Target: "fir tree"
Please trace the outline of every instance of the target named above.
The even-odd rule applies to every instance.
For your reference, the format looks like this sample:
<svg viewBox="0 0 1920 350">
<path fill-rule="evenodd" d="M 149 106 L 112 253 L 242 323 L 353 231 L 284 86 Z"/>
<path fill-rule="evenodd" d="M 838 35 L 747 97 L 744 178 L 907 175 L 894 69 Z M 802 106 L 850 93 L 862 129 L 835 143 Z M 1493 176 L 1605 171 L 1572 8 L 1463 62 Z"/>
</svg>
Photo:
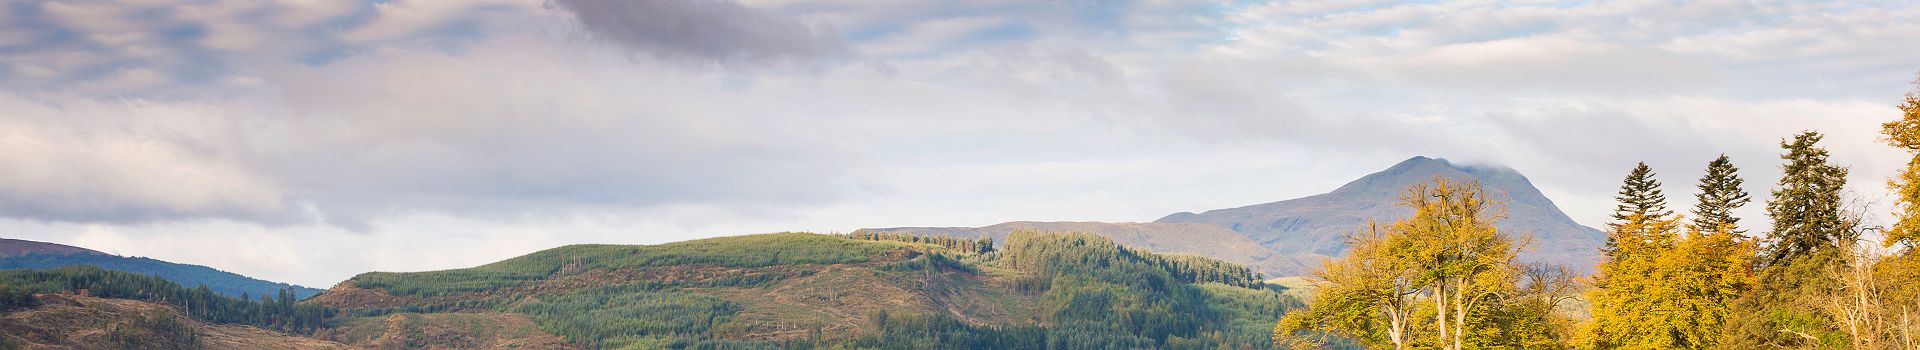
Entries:
<svg viewBox="0 0 1920 350">
<path fill-rule="evenodd" d="M 1672 223 L 1666 219 L 1673 214 L 1666 206 L 1666 199 L 1661 189 L 1661 185 L 1650 167 L 1641 161 L 1626 178 L 1616 198 L 1619 202 L 1612 216 L 1613 222 L 1608 223 L 1608 228 L 1613 232 L 1609 236 L 1605 251 L 1611 255 L 1619 246 L 1618 240 L 1628 236 L 1640 236 L 1652 233 L 1673 231 Z"/>
<path fill-rule="evenodd" d="M 1732 211 L 1747 204 L 1751 201 L 1750 195 L 1741 188 L 1744 182 L 1737 174 L 1738 170 L 1726 155 L 1722 154 L 1716 159 L 1708 164 L 1706 175 L 1702 177 L 1698 186 L 1700 192 L 1696 195 L 1697 203 L 1693 211 L 1693 225 L 1699 232 L 1714 232 L 1724 230 L 1733 233 L 1742 233 L 1746 231 L 1738 229 L 1739 218 L 1733 216 Z"/>
<path fill-rule="evenodd" d="M 1767 205 L 1768 214 L 1773 220 L 1773 229 L 1768 236 L 1769 245 L 1763 251 L 1761 262 L 1767 266 L 1790 264 L 1793 260 L 1827 249 L 1833 249 L 1836 242 L 1849 237 L 1852 227 L 1843 219 L 1840 196 L 1848 169 L 1828 163 L 1829 154 L 1827 150 L 1816 145 L 1822 138 L 1821 134 L 1810 131 L 1797 135 L 1792 141 L 1783 141 L 1781 145 L 1787 152 L 1781 157 L 1787 162 L 1781 167 L 1784 174 Z"/>
</svg>

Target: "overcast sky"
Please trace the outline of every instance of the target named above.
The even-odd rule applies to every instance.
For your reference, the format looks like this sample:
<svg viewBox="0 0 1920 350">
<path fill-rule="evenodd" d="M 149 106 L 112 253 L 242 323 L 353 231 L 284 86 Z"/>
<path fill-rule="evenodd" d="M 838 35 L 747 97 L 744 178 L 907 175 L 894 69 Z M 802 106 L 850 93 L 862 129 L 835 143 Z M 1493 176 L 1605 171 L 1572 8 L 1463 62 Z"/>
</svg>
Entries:
<svg viewBox="0 0 1920 350">
<path fill-rule="evenodd" d="M 836 231 L 889 226 L 978 226 L 1013 220 L 1151 221 L 1169 213 L 1240 206 L 1316 194 L 1415 155 L 1511 166 L 1526 175 L 1575 219 L 1593 227 L 1604 223 L 1620 180 L 1637 160 L 1656 167 L 1676 208 L 1690 207 L 1694 180 L 1717 153 L 1730 154 L 1758 199 L 1776 182 L 1780 139 L 1806 129 L 1824 132 L 1835 161 L 1851 167 L 1855 195 L 1887 212 L 1884 182 L 1906 159 L 1874 139 L 1920 70 L 1920 7 L 1913 2 L 1803 4 L 1747 1 L 1487 2 L 1400 5 L 1367 1 L 1241 2 L 1034 0 L 940 1 L 799 0 L 221 1 L 9 1 L 0 5 L 0 236 L 65 243 L 114 253 L 205 265 L 262 278 L 325 287 L 358 273 L 467 267 L 569 243 L 649 244 L 705 237 L 791 230 Z M 1742 212 L 1750 228 L 1767 224 L 1757 201 Z"/>
</svg>

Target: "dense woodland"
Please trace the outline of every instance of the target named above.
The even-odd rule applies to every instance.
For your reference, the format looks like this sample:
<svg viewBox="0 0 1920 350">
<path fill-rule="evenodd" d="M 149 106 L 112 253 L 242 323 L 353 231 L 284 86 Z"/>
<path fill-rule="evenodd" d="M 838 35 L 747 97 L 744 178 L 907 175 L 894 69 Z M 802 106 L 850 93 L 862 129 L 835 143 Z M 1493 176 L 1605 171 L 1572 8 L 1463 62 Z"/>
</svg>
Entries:
<svg viewBox="0 0 1920 350">
<path fill-rule="evenodd" d="M 792 233 L 719 238 L 649 246 L 577 245 L 548 250 L 471 269 L 413 273 L 368 273 L 350 280 L 356 286 L 439 300 L 400 309 L 342 311 L 358 317 L 408 312 L 503 311 L 528 315 L 546 332 L 595 348 L 887 348 L 892 349 L 1046 347 L 1066 349 L 1268 347 L 1270 323 L 1301 303 L 1266 286 L 1244 266 L 1196 256 L 1163 255 L 1126 248 L 1093 234 L 1018 232 L 997 248 L 992 240 L 892 234 L 831 235 Z M 1010 319 L 962 321 L 949 314 L 885 309 L 868 316 L 862 334 L 836 335 L 816 330 L 806 338 L 771 341 L 740 340 L 734 337 L 755 331 L 733 322 L 747 306 L 715 295 L 715 290 L 767 289 L 832 268 L 871 269 L 882 278 L 909 286 L 927 283 L 1008 303 L 1036 303 L 1038 313 Z M 560 293 L 531 290 L 525 286 L 545 279 L 594 271 L 672 267 L 697 266 L 740 269 L 722 278 L 627 281 Z M 988 280 L 1012 281 L 1006 285 L 981 284 Z"/>
<path fill-rule="evenodd" d="M 0 309 L 18 309 L 38 305 L 33 293 L 67 293 L 109 298 L 144 300 L 177 306 L 192 318 L 217 323 L 243 324 L 303 334 L 325 326 L 327 317 L 332 315 L 332 310 L 314 305 L 297 304 L 291 290 L 283 290 L 275 295 L 262 295 L 256 300 L 222 296 L 205 287 L 185 288 L 159 277 L 105 269 L 91 266 L 74 266 L 47 270 L 0 270 L 0 304 Z"/>
<path fill-rule="evenodd" d="M 292 288 L 296 298 L 304 298 L 321 292 L 317 289 L 260 280 L 204 266 L 174 263 L 143 257 L 128 257 L 100 254 L 27 254 L 18 256 L 0 257 L 0 270 L 17 269 L 50 269 L 78 265 L 87 265 L 145 275 L 155 275 L 184 286 L 206 285 L 214 292 L 231 297 L 239 297 L 243 294 L 254 295 L 275 294 L 284 289 Z"/>
<path fill-rule="evenodd" d="M 1920 349 L 1920 242 L 1920 95 L 1909 94 L 1899 107 L 1903 114 L 1883 125 L 1883 141 L 1912 155 L 1908 168 L 1887 181 L 1895 196 L 1895 222 L 1890 228 L 1869 224 L 1864 203 L 1873 199 L 1849 197 L 1846 165 L 1833 163 L 1818 131 L 1799 133 L 1781 141 L 1781 177 L 1763 203 L 1773 225 L 1753 235 L 1732 212 L 1754 200 L 1732 160 L 1723 155 L 1706 163 L 1707 170 L 1696 186 L 1697 205 L 1685 214 L 1672 212 L 1653 169 L 1642 163 L 1630 170 L 1621 187 L 1603 251 L 1605 258 L 1593 276 L 1575 277 L 1560 269 L 1518 265 L 1512 258 L 1518 246 L 1511 234 L 1494 228 L 1502 209 L 1474 183 L 1441 178 L 1408 189 L 1399 201 L 1415 213 L 1395 222 L 1370 224 L 1351 235 L 1349 256 L 1332 260 L 1313 275 L 1322 286 L 1308 308 L 1290 313 L 1274 327 L 1275 342 L 1296 347 L 1323 346 L 1332 341 L 1354 341 L 1373 348 L 1768 349 Z"/>
</svg>

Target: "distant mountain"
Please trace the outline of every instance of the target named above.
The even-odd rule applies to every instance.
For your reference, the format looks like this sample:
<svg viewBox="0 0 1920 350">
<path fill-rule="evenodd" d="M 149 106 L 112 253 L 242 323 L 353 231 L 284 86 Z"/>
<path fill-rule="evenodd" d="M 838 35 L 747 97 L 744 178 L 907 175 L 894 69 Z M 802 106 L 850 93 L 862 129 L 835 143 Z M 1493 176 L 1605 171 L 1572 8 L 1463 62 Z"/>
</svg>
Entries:
<svg viewBox="0 0 1920 350">
<path fill-rule="evenodd" d="M 1519 255 L 1523 261 L 1559 264 L 1584 272 L 1596 265 L 1605 236 L 1601 231 L 1575 223 L 1516 170 L 1499 166 L 1467 166 L 1428 157 L 1412 157 L 1385 170 L 1362 177 L 1328 193 L 1284 201 L 1194 213 L 1174 213 L 1151 223 L 1057 222 L 1012 222 L 977 228 L 933 227 L 900 227 L 861 230 L 969 237 L 990 236 L 998 240 L 1012 230 L 1074 231 L 1094 233 L 1127 245 L 1159 252 L 1197 254 L 1246 265 L 1270 277 L 1293 276 L 1307 273 L 1325 257 L 1345 255 L 1346 234 L 1364 225 L 1369 218 L 1386 223 L 1410 215 L 1411 211 L 1396 205 L 1398 196 L 1410 185 L 1430 181 L 1436 174 L 1457 180 L 1478 179 L 1490 193 L 1507 201 L 1507 217 L 1498 224 L 1499 229 L 1532 238 L 1530 247 Z"/>
<path fill-rule="evenodd" d="M 68 255 L 76 254 L 99 255 L 108 255 L 101 252 L 83 248 L 52 243 L 23 240 L 0 238 L 0 258 L 11 257 L 33 254 L 45 254 Z"/>
<path fill-rule="evenodd" d="M 182 264 L 141 257 L 124 257 L 82 248 L 51 243 L 12 239 L 0 239 L 0 270 L 11 269 L 49 269 L 75 265 L 91 265 L 107 269 L 159 276 L 164 279 L 190 288 L 204 284 L 214 292 L 237 298 L 244 293 L 251 297 L 276 294 L 279 290 L 292 287 L 296 296 L 303 298 L 320 293 L 320 289 L 256 279 L 199 265 Z"/>
<path fill-rule="evenodd" d="M 1156 221 L 1162 223 L 1185 223 L 1218 225 L 1239 232 L 1277 253 L 1290 256 L 1313 255 L 1343 255 L 1346 248 L 1345 234 L 1363 225 L 1370 219 L 1386 222 L 1411 215 L 1411 210 L 1396 205 L 1396 199 L 1410 185 L 1429 181 L 1436 175 L 1458 180 L 1478 179 L 1489 193 L 1506 201 L 1507 216 L 1496 225 L 1504 231 L 1532 237 L 1530 248 L 1519 255 L 1522 261 L 1555 263 L 1580 270 L 1591 269 L 1598 261 L 1605 236 L 1602 231 L 1577 224 L 1518 172 L 1504 166 L 1470 166 L 1455 164 L 1443 159 L 1413 157 L 1382 171 L 1365 176 L 1328 193 L 1290 200 L 1226 209 L 1209 210 L 1198 214 L 1185 212 L 1169 215 Z"/>
<path fill-rule="evenodd" d="M 1319 256 L 1307 255 L 1284 255 L 1276 253 L 1234 231 L 1218 225 L 1177 223 L 1043 222 L 1017 221 L 976 228 L 956 227 L 908 227 L 861 229 L 854 232 L 877 232 L 902 233 L 970 238 L 990 237 L 996 242 L 1005 242 L 1008 235 L 1015 231 L 1068 232 L 1083 232 L 1097 234 L 1123 245 L 1159 253 L 1200 255 L 1245 265 L 1257 272 L 1272 277 L 1289 275 L 1318 263 Z"/>
</svg>

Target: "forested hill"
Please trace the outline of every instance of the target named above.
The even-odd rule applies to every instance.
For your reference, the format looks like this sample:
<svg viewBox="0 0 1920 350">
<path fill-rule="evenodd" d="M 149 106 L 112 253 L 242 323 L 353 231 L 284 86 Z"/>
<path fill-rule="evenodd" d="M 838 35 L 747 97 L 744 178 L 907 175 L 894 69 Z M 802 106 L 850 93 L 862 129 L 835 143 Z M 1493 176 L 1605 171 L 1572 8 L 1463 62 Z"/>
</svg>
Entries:
<svg viewBox="0 0 1920 350">
<path fill-rule="evenodd" d="M 1014 231 L 1085 232 L 1102 236 L 1129 247 L 1140 248 L 1160 253 L 1188 254 L 1205 256 L 1244 265 L 1268 277 L 1291 276 L 1304 272 L 1313 264 L 1318 264 L 1318 256 L 1289 256 L 1276 253 L 1239 233 L 1218 225 L 1177 223 L 1045 222 L 1017 221 L 976 228 L 960 227 L 909 227 L 866 229 L 857 230 L 856 233 L 884 233 L 930 235 L 966 238 L 988 238 L 1003 242 Z"/>
<path fill-rule="evenodd" d="M 1124 247 L 1102 237 L 1081 233 L 1022 232 L 1013 233 L 998 244 L 982 240 L 886 234 L 835 235 L 788 233 L 727 237 L 648 246 L 596 245 L 565 246 L 473 268 L 430 272 L 362 274 L 302 303 L 338 310 L 337 327 L 320 336 L 351 345 L 367 345 L 398 332 L 426 334 L 428 339 L 478 339 L 487 344 L 515 344 L 523 339 L 558 336 L 574 346 L 593 348 L 803 348 L 834 347 L 906 349 L 939 348 L 1143 348 L 1196 349 L 1268 347 L 1273 323 L 1301 302 L 1263 284 L 1251 270 L 1240 265 L 1189 255 L 1162 255 Z M 463 334 L 466 330 L 505 329 L 534 324 L 534 333 Z"/>
<path fill-rule="evenodd" d="M 318 289 L 284 283 L 261 280 L 200 265 L 182 264 L 142 257 L 126 257 L 107 254 L 87 249 L 49 243 L 7 239 L 1 247 L 6 247 L 8 252 L 18 252 L 22 254 L 0 256 L 0 270 L 15 269 L 49 269 L 77 265 L 87 265 L 145 275 L 156 275 L 170 282 L 189 287 L 204 285 L 214 292 L 231 297 L 271 295 L 290 288 L 298 298 L 302 298 L 319 293 Z"/>
</svg>

